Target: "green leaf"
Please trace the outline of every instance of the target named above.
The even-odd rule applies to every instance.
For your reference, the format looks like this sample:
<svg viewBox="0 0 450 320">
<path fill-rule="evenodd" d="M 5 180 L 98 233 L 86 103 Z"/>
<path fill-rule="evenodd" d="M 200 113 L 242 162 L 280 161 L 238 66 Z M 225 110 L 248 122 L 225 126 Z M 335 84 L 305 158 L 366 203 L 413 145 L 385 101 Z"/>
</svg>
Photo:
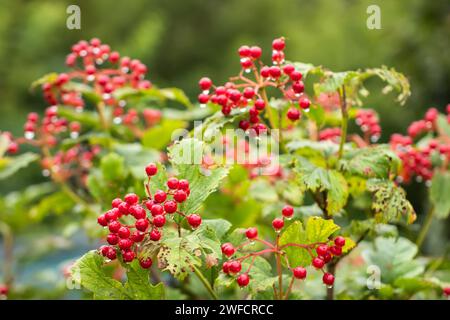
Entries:
<svg viewBox="0 0 450 320">
<path fill-rule="evenodd" d="M 437 120 L 437 126 L 439 129 L 439 130 L 443 132 L 443 134 L 447 136 L 448 137 L 450 137 L 450 124 L 449 124 L 447 116 L 443 115 L 444 114 L 439 114 Z"/>
<path fill-rule="evenodd" d="M 99 255 L 97 251 L 94 250 L 89 252 L 82 257 L 72 266 L 71 271 L 72 279 L 94 294 L 94 298 L 99 299 L 132 299 L 132 297 L 123 286 L 121 282 L 113 279 L 103 270 L 104 258 Z"/>
<path fill-rule="evenodd" d="M 416 293 L 420 291 L 429 290 L 434 290 L 439 292 L 442 290 L 439 282 L 432 279 L 425 279 L 412 277 L 404 278 L 399 278 L 394 281 L 394 286 L 400 288 L 408 294 L 410 295 Z"/>
<path fill-rule="evenodd" d="M 41 86 L 46 83 L 52 83 L 56 81 L 58 76 L 58 73 L 57 73 L 53 72 L 55 73 L 50 73 L 46 74 L 38 79 L 32 82 L 31 87 L 31 89 L 35 89 L 36 87 Z"/>
<path fill-rule="evenodd" d="M 298 180 L 300 184 L 305 190 L 309 190 L 313 193 L 325 193 L 324 201 L 328 215 L 332 215 L 338 212 L 344 207 L 347 202 L 348 194 L 348 186 L 346 181 L 342 174 L 335 170 L 328 170 L 314 165 L 300 156 L 296 161 L 294 170 L 297 174 Z"/>
<path fill-rule="evenodd" d="M 293 243 L 305 245 L 316 243 L 327 243 L 330 236 L 341 228 L 331 220 L 326 220 L 319 217 L 310 217 L 307 221 L 305 229 L 300 221 L 293 222 L 282 234 L 280 238 L 280 246 L 285 245 L 289 243 Z M 289 246 L 284 249 L 287 255 L 289 262 L 292 267 L 301 266 L 306 266 L 311 264 L 312 258 L 306 249 L 297 247 Z"/>
<path fill-rule="evenodd" d="M 61 215 L 69 213 L 75 205 L 74 201 L 64 192 L 56 192 L 42 199 L 36 206 L 32 207 L 29 214 L 31 219 L 34 221 L 41 221 L 50 214 Z"/>
<path fill-rule="evenodd" d="M 100 128 L 100 123 L 98 115 L 96 112 L 85 110 L 82 112 L 77 112 L 74 108 L 70 107 L 66 107 L 58 106 L 58 115 L 70 121 L 75 121 L 79 122 L 83 126 L 94 128 Z"/>
<path fill-rule="evenodd" d="M 175 88 L 165 88 L 161 89 L 154 87 L 150 89 L 135 89 L 130 87 L 126 87 L 115 91 L 113 95 L 116 99 L 121 100 L 132 98 L 151 98 L 156 99 L 162 101 L 168 100 L 172 100 L 180 103 L 188 108 L 193 108 L 193 106 L 189 99 L 181 89 Z"/>
<path fill-rule="evenodd" d="M 188 179 L 190 186 L 190 194 L 188 198 L 182 205 L 182 210 L 187 213 L 194 213 L 198 211 L 203 203 L 209 195 L 217 189 L 221 181 L 228 174 L 229 168 L 218 166 L 214 168 L 206 169 L 202 167 L 202 160 L 206 150 L 204 143 L 196 139 L 188 138 L 175 143 L 169 150 L 169 158 L 172 164 L 178 173 L 178 178 Z"/>
<path fill-rule="evenodd" d="M 160 300 L 164 299 L 165 294 L 164 290 L 164 286 L 161 282 L 156 285 L 151 285 L 149 278 L 149 270 L 141 268 L 138 261 L 136 259 L 128 266 L 127 277 L 127 281 L 125 284 L 125 289 L 132 295 L 134 300 Z"/>
<path fill-rule="evenodd" d="M 375 265 L 380 268 L 381 274 L 381 279 L 383 283 L 392 284 L 399 278 L 408 278 L 420 276 L 424 271 L 424 264 L 415 259 L 414 259 L 418 251 L 417 246 L 406 238 L 385 238 L 379 237 L 375 239 L 373 247 L 364 251 L 362 254 L 365 261 L 371 265 Z"/>
<path fill-rule="evenodd" d="M 110 181 L 120 180 L 125 176 L 125 172 L 124 159 L 119 155 L 115 153 L 109 153 L 101 159 L 100 166 L 102 174 L 104 178 Z"/>
<path fill-rule="evenodd" d="M 144 148 L 141 144 L 137 143 L 132 143 L 128 144 L 118 144 L 114 145 L 114 150 L 125 159 L 125 166 L 130 170 L 132 175 L 137 179 L 143 179 L 147 178 L 145 171 L 145 167 L 148 163 L 155 162 L 160 160 L 160 153 L 154 149 Z"/>
<path fill-rule="evenodd" d="M 144 147 L 158 149 L 156 150 L 161 150 L 171 142 L 174 131 L 178 129 L 182 130 L 182 129 L 186 127 L 186 122 L 177 120 L 164 120 L 156 126 L 151 128 L 144 132 L 142 139 L 142 143 Z"/>
<path fill-rule="evenodd" d="M 406 199 L 406 195 L 405 191 L 390 180 L 370 179 L 367 182 L 367 187 L 368 191 L 372 192 L 374 198 L 372 204 L 372 208 L 375 212 L 375 219 L 379 222 L 385 223 L 399 221 L 403 218 L 409 224 L 415 221 L 416 217 L 415 211 L 410 202 Z"/>
<path fill-rule="evenodd" d="M 11 176 L 21 169 L 26 167 L 33 162 L 39 158 L 39 155 L 29 152 L 13 157 L 0 158 L 0 180 L 7 178 Z"/>
<path fill-rule="evenodd" d="M 377 76 L 382 80 L 387 83 L 387 86 L 383 89 L 383 93 L 386 93 L 394 89 L 399 93 L 397 97 L 397 101 L 402 105 L 404 104 L 411 94 L 409 81 L 403 74 L 398 72 L 393 68 L 387 68 L 385 65 L 380 68 L 374 68 L 365 70 L 363 77 L 366 78 L 372 76 Z"/>
<path fill-rule="evenodd" d="M 397 155 L 387 146 L 380 145 L 372 148 L 366 148 L 353 151 L 347 152 L 344 159 L 340 162 L 341 169 L 353 175 L 357 175 L 372 178 L 389 178 L 389 173 L 396 173 L 397 169 L 400 164 L 400 161 Z"/>
<path fill-rule="evenodd" d="M 431 188 L 430 189 L 430 199 L 434 207 L 435 212 L 437 217 L 444 219 L 447 218 L 450 212 L 450 196 L 449 198 L 450 190 L 450 172 L 438 172 L 433 175 Z"/>
<path fill-rule="evenodd" d="M 218 239 L 222 239 L 232 226 L 232 224 L 226 220 L 222 219 L 205 219 L 207 220 L 203 220 L 202 225 L 211 229 L 215 231 L 215 235 L 216 235 Z"/>
</svg>

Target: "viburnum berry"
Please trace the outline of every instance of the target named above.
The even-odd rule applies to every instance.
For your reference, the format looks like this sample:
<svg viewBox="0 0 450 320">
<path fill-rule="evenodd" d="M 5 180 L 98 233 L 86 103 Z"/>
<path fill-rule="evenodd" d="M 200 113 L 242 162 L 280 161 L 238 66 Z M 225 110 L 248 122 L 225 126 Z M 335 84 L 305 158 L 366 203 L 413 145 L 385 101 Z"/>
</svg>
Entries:
<svg viewBox="0 0 450 320">
<path fill-rule="evenodd" d="M 127 238 L 125 239 L 120 239 L 118 243 L 119 248 L 123 250 L 130 249 L 132 246 L 133 245 L 133 241 L 131 239 Z"/>
<path fill-rule="evenodd" d="M 329 253 L 331 252 L 326 252 L 325 254 L 321 256 L 321 257 L 325 263 L 327 263 L 331 261 L 332 257 L 333 256 Z"/>
<path fill-rule="evenodd" d="M 126 215 L 130 214 L 129 213 L 129 207 L 130 207 L 128 203 L 126 202 L 121 202 L 123 203 L 119 204 L 118 208 L 121 214 Z"/>
<path fill-rule="evenodd" d="M 180 203 L 185 201 L 187 197 L 187 195 L 185 191 L 183 190 L 177 190 L 174 194 L 173 196 L 174 200 Z"/>
<path fill-rule="evenodd" d="M 307 109 L 310 107 L 310 103 L 311 104 L 309 99 L 307 98 L 300 98 L 299 101 L 299 106 L 303 109 Z"/>
<path fill-rule="evenodd" d="M 166 200 L 167 196 L 167 195 L 164 191 L 160 190 L 159 190 L 155 192 L 154 197 L 154 202 L 157 203 L 162 203 Z"/>
<path fill-rule="evenodd" d="M 109 221 L 117 220 L 119 216 L 119 210 L 115 208 L 114 209 L 107 211 L 105 214 L 106 219 Z"/>
<path fill-rule="evenodd" d="M 139 198 L 136 194 L 132 193 L 125 195 L 124 199 L 126 203 L 127 202 L 130 205 L 136 204 L 139 200 Z"/>
<path fill-rule="evenodd" d="M 145 169 L 147 176 L 152 176 L 156 175 L 157 171 L 157 166 L 155 165 L 157 164 L 151 163 L 147 165 Z"/>
<path fill-rule="evenodd" d="M 158 204 L 154 204 L 153 206 L 152 204 L 151 210 L 151 214 L 154 216 L 162 215 L 164 213 L 164 209 L 162 205 Z"/>
<path fill-rule="evenodd" d="M 165 212 L 170 214 L 171 213 L 175 213 L 177 210 L 177 202 L 172 200 L 169 200 L 164 203 L 164 208 Z"/>
<path fill-rule="evenodd" d="M 118 244 L 119 240 L 119 237 L 115 234 L 109 234 L 107 237 L 107 241 L 110 245 L 114 245 Z"/>
<path fill-rule="evenodd" d="M 247 57 L 249 56 L 251 51 L 249 46 L 245 45 L 243 46 L 241 46 L 238 50 L 239 55 L 242 57 Z"/>
<path fill-rule="evenodd" d="M 302 79 L 302 75 L 299 71 L 295 71 L 295 70 L 290 73 L 290 79 L 293 81 L 300 81 Z"/>
<path fill-rule="evenodd" d="M 345 244 L 345 238 L 341 236 L 337 236 L 334 240 L 335 245 L 339 247 L 343 247 Z"/>
<path fill-rule="evenodd" d="M 144 209 L 139 205 L 132 205 L 134 206 L 130 206 L 128 211 L 137 219 L 142 219 L 146 217 L 146 213 Z"/>
<path fill-rule="evenodd" d="M 342 247 L 336 246 L 331 246 L 329 250 L 332 255 L 336 256 L 340 256 L 342 253 Z"/>
<path fill-rule="evenodd" d="M 450 297 L 450 287 L 444 287 L 443 290 L 443 294 L 448 297 L 449 295 Z"/>
<path fill-rule="evenodd" d="M 248 274 L 246 273 L 242 273 L 244 274 L 239 275 L 237 279 L 237 282 L 240 287 L 244 287 L 248 285 L 250 280 L 250 278 Z"/>
<path fill-rule="evenodd" d="M 283 207 L 282 211 L 282 215 L 287 218 L 289 218 L 293 216 L 294 212 L 294 208 L 291 206 L 287 205 Z"/>
<path fill-rule="evenodd" d="M 108 220 L 107 220 L 105 215 L 103 214 L 101 215 L 97 218 L 98 225 L 99 223 L 100 225 L 105 227 L 106 226 L 108 225 Z"/>
<path fill-rule="evenodd" d="M 119 198 L 115 198 L 117 199 L 112 200 L 112 207 L 114 208 L 118 208 L 119 206 L 122 202 L 123 201 Z"/>
<path fill-rule="evenodd" d="M 109 246 L 109 250 L 106 253 L 106 257 L 110 260 L 115 260 L 117 256 L 116 250 L 114 248 L 110 247 Z"/>
<path fill-rule="evenodd" d="M 201 217 L 199 215 L 195 214 L 192 214 L 187 217 L 187 220 L 189 224 L 192 228 L 196 228 L 200 226 L 202 221 Z"/>
<path fill-rule="evenodd" d="M 117 232 L 120 238 L 124 239 L 129 238 L 130 234 L 130 230 L 127 227 L 123 226 L 119 228 L 118 232 Z"/>
<path fill-rule="evenodd" d="M 205 91 L 210 89 L 212 85 L 212 82 L 209 78 L 205 77 L 204 77 L 199 80 L 199 87 L 203 90 Z"/>
<path fill-rule="evenodd" d="M 169 189 L 177 189 L 179 185 L 179 180 L 177 178 L 173 177 L 167 180 L 167 185 Z"/>
<path fill-rule="evenodd" d="M 278 231 L 279 230 L 283 228 L 284 224 L 284 220 L 280 218 L 275 218 L 272 222 L 272 227 L 273 225 L 274 229 Z"/>
<path fill-rule="evenodd" d="M 252 239 L 253 239 L 257 238 L 258 234 L 258 232 L 256 228 L 255 227 L 251 227 L 246 230 L 246 234 L 247 238 L 251 240 Z"/>
<path fill-rule="evenodd" d="M 229 261 L 225 261 L 222 266 L 222 271 L 226 274 L 230 273 L 229 272 L 229 267 L 230 263 Z"/>
<path fill-rule="evenodd" d="M 133 261 L 135 258 L 135 253 L 133 251 L 129 250 L 126 251 L 122 253 L 122 254 L 124 262 L 128 262 L 128 263 Z"/>
<path fill-rule="evenodd" d="M 273 40 L 272 45 L 273 50 L 281 51 L 284 50 L 285 46 L 285 41 L 283 37 L 281 37 Z"/>
<path fill-rule="evenodd" d="M 161 232 L 156 229 L 153 229 L 150 233 L 150 239 L 153 241 L 159 241 L 161 237 Z"/>
<path fill-rule="evenodd" d="M 151 258 L 147 258 L 145 259 L 140 259 L 139 262 L 141 267 L 145 269 L 147 269 L 151 267 L 153 262 Z"/>
<path fill-rule="evenodd" d="M 9 290 L 8 286 L 3 284 L 0 284 L 0 295 L 6 296 L 8 294 Z"/>
<path fill-rule="evenodd" d="M 231 261 L 229 265 L 229 269 L 230 273 L 231 273 L 235 274 L 240 272 L 242 268 L 242 266 L 240 262 L 235 260 L 236 261 Z"/>
<path fill-rule="evenodd" d="M 121 227 L 121 226 L 120 222 L 116 221 L 111 221 L 108 225 L 109 231 L 113 233 L 117 233 Z"/>
<path fill-rule="evenodd" d="M 154 216 L 153 220 L 153 224 L 157 227 L 163 227 L 165 225 L 166 221 L 165 216 L 163 215 L 158 215 Z"/>
<path fill-rule="evenodd" d="M 202 93 L 198 95 L 198 101 L 200 104 L 204 104 L 208 103 L 208 102 L 210 98 L 208 94 L 207 94 Z"/>
<path fill-rule="evenodd" d="M 328 246 L 326 245 L 319 245 L 316 249 L 317 254 L 320 256 L 324 256 L 328 251 Z"/>
<path fill-rule="evenodd" d="M 332 286 L 334 283 L 335 278 L 332 274 L 328 273 L 324 273 L 323 277 L 322 278 L 323 283 L 327 285 L 328 286 Z"/>
<path fill-rule="evenodd" d="M 149 221 L 146 219 L 140 219 L 136 221 L 135 226 L 137 230 L 144 232 L 148 229 L 149 225 Z"/>
<path fill-rule="evenodd" d="M 289 120 L 294 121 L 298 120 L 300 117 L 300 112 L 297 108 L 293 107 L 292 107 L 288 109 L 287 116 Z"/>
<path fill-rule="evenodd" d="M 297 267 L 292 270 L 293 272 L 294 277 L 298 279 L 305 279 L 307 275 L 307 270 L 305 268 L 298 266 L 300 267 Z"/>
<path fill-rule="evenodd" d="M 234 246 L 230 243 L 224 243 L 223 245 L 222 243 L 221 250 L 222 252 L 225 256 L 230 257 L 234 254 L 236 250 L 235 250 Z"/>
<path fill-rule="evenodd" d="M 178 185 L 178 189 L 185 190 L 185 191 L 189 189 L 189 184 L 188 180 L 184 179 L 180 179 Z"/>
<path fill-rule="evenodd" d="M 325 265 L 325 261 L 322 259 L 317 257 L 312 260 L 312 264 L 315 268 L 320 269 Z"/>
<path fill-rule="evenodd" d="M 253 58 L 258 59 L 260 58 L 262 53 L 262 49 L 260 47 L 256 46 L 252 46 L 250 49 L 250 54 Z"/>
<path fill-rule="evenodd" d="M 144 240 L 145 236 L 145 233 L 143 232 L 135 230 L 130 236 L 130 238 L 133 242 L 138 243 Z"/>
</svg>

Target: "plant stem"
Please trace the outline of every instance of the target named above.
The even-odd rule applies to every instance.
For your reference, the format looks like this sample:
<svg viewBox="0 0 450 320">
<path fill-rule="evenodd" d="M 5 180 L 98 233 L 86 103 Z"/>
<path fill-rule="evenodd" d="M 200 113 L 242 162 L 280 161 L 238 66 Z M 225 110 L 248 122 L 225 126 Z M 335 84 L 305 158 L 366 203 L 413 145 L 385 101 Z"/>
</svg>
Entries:
<svg viewBox="0 0 450 320">
<path fill-rule="evenodd" d="M 192 266 L 194 272 L 199 279 L 210 294 L 211 296 L 214 300 L 218 300 L 218 296 L 217 295 L 213 289 L 208 281 L 201 272 L 196 266 Z"/>
<path fill-rule="evenodd" d="M 97 110 L 99 115 L 100 121 L 101 124 L 103 129 L 106 131 L 108 130 L 108 123 L 106 119 L 105 108 L 105 106 L 103 102 L 100 102 L 96 104 Z"/>
<path fill-rule="evenodd" d="M 289 284 L 288 288 L 285 295 L 284 300 L 287 300 L 291 291 L 292 291 L 292 289 L 295 278 L 293 275 L 292 277 Z"/>
<path fill-rule="evenodd" d="M 11 286 L 13 281 L 13 264 L 14 260 L 13 253 L 13 245 L 14 241 L 13 234 L 10 227 L 6 223 L 0 222 L 0 232 L 3 236 L 4 240 L 3 243 L 4 253 L 3 274 L 4 282 L 7 286 Z"/>
<path fill-rule="evenodd" d="M 275 123 L 275 119 L 273 118 L 273 114 L 271 109 L 269 105 L 269 102 L 265 88 L 262 88 L 261 91 L 261 95 L 264 101 L 265 101 L 267 114 L 269 119 L 269 123 L 270 123 L 272 129 L 277 127 L 276 126 Z"/>
<path fill-rule="evenodd" d="M 339 148 L 338 159 L 342 159 L 344 149 L 344 145 L 346 141 L 347 136 L 348 118 L 348 114 L 346 98 L 345 86 L 342 86 L 340 92 L 341 112 L 342 116 L 341 131 L 341 136 Z"/>
<path fill-rule="evenodd" d="M 326 299 L 329 300 L 334 300 L 334 284 L 333 286 L 327 287 L 327 292 Z M 327 271 L 329 273 L 335 276 L 337 262 L 332 263 L 328 264 Z"/>
<path fill-rule="evenodd" d="M 281 258 L 281 254 L 279 250 L 279 240 L 280 236 L 281 235 L 277 234 L 276 241 L 276 253 L 275 251 L 276 257 L 276 263 L 278 276 L 279 292 L 279 299 L 282 300 L 283 298 L 283 284 L 282 275 Z"/>
<path fill-rule="evenodd" d="M 416 243 L 417 247 L 420 249 L 427 235 L 433 219 L 434 215 L 434 206 L 432 206 L 428 211 L 424 221 L 423 225 L 417 238 Z"/>
</svg>

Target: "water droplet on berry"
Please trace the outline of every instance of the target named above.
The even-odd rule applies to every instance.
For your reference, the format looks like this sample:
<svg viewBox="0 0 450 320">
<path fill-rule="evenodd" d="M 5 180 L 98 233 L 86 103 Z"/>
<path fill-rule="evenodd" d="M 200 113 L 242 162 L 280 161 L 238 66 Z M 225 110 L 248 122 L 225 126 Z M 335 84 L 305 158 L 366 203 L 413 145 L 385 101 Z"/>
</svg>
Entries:
<svg viewBox="0 0 450 320">
<path fill-rule="evenodd" d="M 79 54 L 80 54 L 81 57 L 83 57 L 87 55 L 87 51 L 85 50 L 81 50 Z"/>
<path fill-rule="evenodd" d="M 249 68 L 247 69 L 245 69 L 244 72 L 246 73 L 250 73 L 251 71 L 251 69 Z"/>
<path fill-rule="evenodd" d="M 92 50 L 93 53 L 97 55 L 98 54 L 100 53 L 100 49 L 96 47 Z"/>
<path fill-rule="evenodd" d="M 308 107 L 307 109 L 303 109 L 303 110 L 305 113 L 309 113 L 310 111 L 310 110 Z"/>
<path fill-rule="evenodd" d="M 127 73 L 129 70 L 130 69 L 126 67 L 122 67 L 124 68 L 121 68 L 121 70 L 123 73 Z"/>
<path fill-rule="evenodd" d="M 417 176 L 416 178 L 416 182 L 421 183 L 423 181 L 423 177 L 421 176 Z"/>
<path fill-rule="evenodd" d="M 106 93 L 105 92 L 102 96 L 103 99 L 106 100 L 110 99 L 111 97 L 111 95 Z"/>
<path fill-rule="evenodd" d="M 118 105 L 120 106 L 118 107 L 124 108 L 126 105 L 127 104 L 125 100 L 119 100 Z"/>
<path fill-rule="evenodd" d="M 30 131 L 26 131 L 24 135 L 26 139 L 30 140 L 34 138 L 35 136 L 34 132 Z"/>
<path fill-rule="evenodd" d="M 202 93 L 208 95 L 210 91 L 208 90 L 203 90 Z"/>
<path fill-rule="evenodd" d="M 329 289 L 333 288 L 333 285 L 327 285 L 326 287 Z"/>
<path fill-rule="evenodd" d="M 96 64 L 99 65 L 103 64 L 103 59 L 99 58 L 100 59 L 96 59 Z"/>
<path fill-rule="evenodd" d="M 122 121 L 123 120 L 119 117 L 115 117 L 113 120 L 114 123 L 116 124 L 120 124 Z"/>
<path fill-rule="evenodd" d="M 93 75 L 88 75 L 87 78 L 88 81 L 94 81 L 95 80 L 95 76 Z"/>
<path fill-rule="evenodd" d="M 431 180 L 427 180 L 425 183 L 426 187 L 431 187 L 432 184 Z"/>
<path fill-rule="evenodd" d="M 45 178 L 46 177 L 50 176 L 50 171 L 46 169 L 42 170 L 42 174 Z"/>
<path fill-rule="evenodd" d="M 70 133 L 70 137 L 73 139 L 75 139 L 79 137 L 79 133 L 74 131 Z"/>
<path fill-rule="evenodd" d="M 293 216 L 288 216 L 290 217 L 285 217 L 285 219 L 289 221 L 292 220 Z"/>
<path fill-rule="evenodd" d="M 112 260 L 106 258 L 105 261 L 107 263 L 111 262 Z"/>
<path fill-rule="evenodd" d="M 205 108 L 206 106 L 206 104 L 200 104 L 200 108 Z"/>
<path fill-rule="evenodd" d="M 75 108 L 75 111 L 78 113 L 82 113 L 83 111 L 83 107 L 81 106 L 79 106 Z"/>
</svg>

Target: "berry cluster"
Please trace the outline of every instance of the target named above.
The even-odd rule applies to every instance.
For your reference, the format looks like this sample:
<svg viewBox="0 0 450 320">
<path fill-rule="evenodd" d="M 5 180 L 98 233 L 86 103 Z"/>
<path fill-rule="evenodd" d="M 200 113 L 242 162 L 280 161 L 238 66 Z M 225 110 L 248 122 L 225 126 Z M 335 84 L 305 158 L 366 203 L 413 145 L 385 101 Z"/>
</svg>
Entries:
<svg viewBox="0 0 450 320">
<path fill-rule="evenodd" d="M 4 284 L 0 284 L 0 297 L 5 296 L 7 296 L 9 291 L 9 290 L 8 286 Z"/>
<path fill-rule="evenodd" d="M 18 142 L 15 141 L 13 136 L 11 132 L 4 131 L 6 132 L 1 132 L 1 135 L 7 139 L 7 147 L 6 151 L 10 154 L 16 154 L 19 150 L 19 146 Z"/>
<path fill-rule="evenodd" d="M 323 272 L 323 283 L 328 286 L 332 286 L 334 282 L 334 276 L 324 271 L 324 266 L 335 257 L 342 255 L 342 249 L 345 244 L 345 238 L 338 236 L 333 240 L 326 243 L 313 243 L 309 244 L 291 243 L 280 245 L 278 235 L 275 243 L 271 243 L 262 239 L 258 238 L 258 230 L 253 227 L 246 229 L 245 234 L 248 240 L 236 247 L 230 243 L 224 243 L 221 248 L 223 253 L 229 260 L 225 261 L 222 266 L 223 272 L 228 275 L 235 276 L 237 282 L 240 287 L 244 287 L 248 285 L 250 281 L 249 273 L 252 269 L 255 258 L 262 255 L 271 253 L 282 256 L 286 259 L 286 264 L 295 279 L 305 279 L 307 275 L 307 270 L 302 266 L 291 267 L 284 250 L 289 247 L 298 247 L 304 249 L 310 254 L 312 261 L 312 266 Z M 281 211 L 282 217 L 276 218 L 272 221 L 272 225 L 276 233 L 280 232 L 284 226 L 285 222 L 294 216 L 294 208 L 286 204 Z M 239 250 L 255 242 L 262 243 L 265 247 L 264 249 L 256 252 L 244 253 L 238 255 Z M 246 271 L 242 272 L 242 264 L 246 259 L 252 259 Z"/>
<path fill-rule="evenodd" d="M 130 116 L 124 114 L 125 100 L 116 100 L 113 94 L 118 88 L 129 87 L 137 89 L 147 89 L 151 87 L 150 81 L 144 79 L 147 72 L 147 68 L 141 61 L 127 57 L 121 57 L 119 53 L 111 50 L 109 45 L 101 43 L 100 39 L 94 38 L 88 42 L 83 40 L 72 46 L 72 52 L 66 57 L 66 65 L 73 69 L 68 72 L 59 74 L 56 78 L 46 82 L 42 86 L 44 97 L 52 107 L 59 104 L 73 107 L 78 110 L 83 110 L 86 104 L 78 86 L 79 84 L 88 85 L 91 89 L 101 100 L 106 105 L 114 108 L 113 112 L 116 122 L 122 121 L 122 116 L 129 120 Z"/>
<path fill-rule="evenodd" d="M 435 167 L 447 168 L 450 158 L 450 146 L 448 137 L 442 136 L 437 127 L 436 121 L 439 114 L 436 108 L 430 108 L 426 113 L 424 119 L 412 123 L 408 129 L 408 136 L 404 136 L 400 134 L 392 134 L 390 141 L 391 147 L 398 155 L 402 162 L 402 171 L 398 178 L 399 182 L 410 182 L 414 176 L 418 182 L 424 181 L 429 183 L 433 176 Z M 429 132 L 435 136 L 416 145 L 414 139 L 424 132 Z M 433 158 L 441 159 L 438 164 L 434 163 Z M 450 112 L 450 107 L 447 105 L 447 111 Z"/>
<path fill-rule="evenodd" d="M 377 115 L 375 111 L 371 109 L 361 109 L 357 111 L 356 118 L 356 123 L 361 129 L 366 137 L 366 138 L 370 138 L 371 142 L 376 142 L 380 138 L 381 132 L 381 127 L 379 124 L 379 120 Z"/>
<path fill-rule="evenodd" d="M 160 241 L 162 234 L 162 229 L 166 223 L 166 219 L 167 215 L 179 214 L 184 217 L 192 228 L 198 228 L 202 221 L 200 216 L 196 214 L 186 215 L 178 210 L 178 205 L 186 200 L 190 194 L 189 181 L 172 177 L 167 180 L 167 191 L 159 190 L 151 195 L 149 183 L 151 179 L 157 172 L 157 166 L 154 164 L 149 164 L 145 169 L 148 176 L 148 181 L 146 187 L 148 196 L 147 199 L 140 201 L 139 197 L 134 193 L 128 194 L 123 199 L 117 198 L 112 201 L 112 209 L 99 216 L 97 220 L 100 225 L 108 228 L 110 233 L 107 237 L 108 246 L 103 246 L 100 250 L 103 256 L 113 261 L 117 256 L 117 252 L 121 252 L 122 258 L 124 262 L 130 262 L 139 256 L 139 244 L 147 239 L 154 241 Z M 147 257 L 142 257 L 138 260 L 143 268 L 149 268 L 152 264 L 151 258 Z"/>
<path fill-rule="evenodd" d="M 197 98 L 202 107 L 209 102 L 220 106 L 224 115 L 229 115 L 233 109 L 240 109 L 244 112 L 248 106 L 248 119 L 240 120 L 239 127 L 244 130 L 253 129 L 258 134 L 268 129 L 261 119 L 260 114 L 266 109 L 268 102 L 266 91 L 266 87 L 273 87 L 279 89 L 283 95 L 292 105 L 288 111 L 287 115 L 290 120 L 294 121 L 299 119 L 301 114 L 298 108 L 294 107 L 294 102 L 298 104 L 301 109 L 308 110 L 310 105 L 310 101 L 304 94 L 304 85 L 302 81 L 302 74 L 296 70 L 294 65 L 285 63 L 285 42 L 284 38 L 273 39 L 272 48 L 272 63 L 270 66 L 266 65 L 261 61 L 262 49 L 257 46 L 250 47 L 246 45 L 239 47 L 238 52 L 242 69 L 238 76 L 230 78 L 230 81 L 221 86 L 214 86 L 212 81 L 205 77 L 199 80 L 199 85 L 202 92 Z M 253 80 L 243 74 L 253 74 Z M 209 91 L 214 88 L 213 94 Z"/>
<path fill-rule="evenodd" d="M 337 127 L 333 128 L 326 128 L 320 131 L 319 134 L 319 140 L 322 141 L 329 140 L 336 143 L 339 143 L 341 135 L 341 129 Z"/>
</svg>

